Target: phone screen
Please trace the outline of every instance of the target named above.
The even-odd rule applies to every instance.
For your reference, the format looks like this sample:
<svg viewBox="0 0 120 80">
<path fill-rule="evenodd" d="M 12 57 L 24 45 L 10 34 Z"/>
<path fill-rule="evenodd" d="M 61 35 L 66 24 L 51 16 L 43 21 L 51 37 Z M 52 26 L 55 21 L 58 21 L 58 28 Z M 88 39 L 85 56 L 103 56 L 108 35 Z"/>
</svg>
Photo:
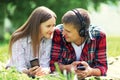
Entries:
<svg viewBox="0 0 120 80">
<path fill-rule="evenodd" d="M 79 70 L 85 70 L 85 66 L 81 65 L 78 65 L 77 68 Z"/>
<path fill-rule="evenodd" d="M 39 62 L 38 58 L 36 58 L 30 61 L 31 67 L 38 66 L 39 66 Z"/>
</svg>

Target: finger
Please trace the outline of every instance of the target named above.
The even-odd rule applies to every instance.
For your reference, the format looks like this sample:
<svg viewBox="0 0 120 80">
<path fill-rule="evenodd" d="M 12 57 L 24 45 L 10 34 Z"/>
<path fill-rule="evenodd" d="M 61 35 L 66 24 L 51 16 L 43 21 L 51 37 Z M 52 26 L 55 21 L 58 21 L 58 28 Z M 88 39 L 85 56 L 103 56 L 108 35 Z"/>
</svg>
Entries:
<svg viewBox="0 0 120 80">
<path fill-rule="evenodd" d="M 34 67 L 29 69 L 29 75 L 35 75 L 37 71 L 37 69 L 40 67 L 36 66 Z"/>
<path fill-rule="evenodd" d="M 79 75 L 81 79 L 86 78 L 88 76 L 84 73 L 80 73 Z"/>
<path fill-rule="evenodd" d="M 88 63 L 84 61 L 81 61 L 81 64 L 85 65 L 83 66 L 88 66 Z"/>
<path fill-rule="evenodd" d="M 40 66 L 39 68 L 38 68 L 34 71 L 38 72 L 42 70 Z"/>
<path fill-rule="evenodd" d="M 73 65 L 77 65 L 81 63 L 81 61 L 76 61 L 71 64 Z"/>
<path fill-rule="evenodd" d="M 39 68 L 39 66 L 36 66 L 29 69 L 31 71 L 37 70 L 35 69 Z"/>
<path fill-rule="evenodd" d="M 42 76 L 46 75 L 46 73 L 42 71 L 37 72 L 35 75 L 38 76 Z"/>
</svg>

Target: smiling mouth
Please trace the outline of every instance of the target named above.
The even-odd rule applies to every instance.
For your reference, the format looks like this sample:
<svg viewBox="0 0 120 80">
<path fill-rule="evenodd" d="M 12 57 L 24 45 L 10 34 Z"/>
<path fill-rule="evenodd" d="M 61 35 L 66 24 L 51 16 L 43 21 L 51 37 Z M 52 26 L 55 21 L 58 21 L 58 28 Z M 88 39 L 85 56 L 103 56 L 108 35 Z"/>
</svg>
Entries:
<svg viewBox="0 0 120 80">
<path fill-rule="evenodd" d="M 52 32 L 48 33 L 51 35 L 52 35 Z"/>
<path fill-rule="evenodd" d="M 63 37 L 66 39 L 69 37 L 65 36 Z"/>
</svg>

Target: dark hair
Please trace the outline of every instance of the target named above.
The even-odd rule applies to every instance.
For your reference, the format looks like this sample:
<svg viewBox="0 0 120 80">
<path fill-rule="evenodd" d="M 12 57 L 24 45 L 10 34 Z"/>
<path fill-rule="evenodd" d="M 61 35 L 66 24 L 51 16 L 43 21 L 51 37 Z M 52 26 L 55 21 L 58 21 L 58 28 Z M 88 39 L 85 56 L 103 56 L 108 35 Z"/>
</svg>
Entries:
<svg viewBox="0 0 120 80">
<path fill-rule="evenodd" d="M 37 46 L 39 42 L 38 39 L 39 37 L 37 36 L 41 35 L 38 33 L 40 33 L 39 28 L 40 24 L 44 22 L 53 17 L 57 18 L 56 17 L 56 15 L 53 11 L 46 7 L 42 6 L 37 8 L 31 13 L 31 15 L 30 16 L 25 23 L 12 34 L 9 46 L 9 53 L 11 54 L 12 51 L 11 50 L 12 44 L 19 39 L 27 36 L 31 36 L 33 51 L 35 55 L 36 53 Z"/>
<path fill-rule="evenodd" d="M 81 24 L 78 17 L 77 17 L 75 13 L 71 10 L 71 11 L 66 12 L 63 16 L 62 19 L 62 23 L 66 24 L 70 24 L 74 25 L 77 30 L 80 30 L 81 26 Z M 77 8 L 76 7 L 77 12 L 78 10 L 79 12 L 83 18 L 86 24 L 86 28 L 88 28 L 90 24 L 90 19 L 89 14 L 85 9 Z"/>
</svg>

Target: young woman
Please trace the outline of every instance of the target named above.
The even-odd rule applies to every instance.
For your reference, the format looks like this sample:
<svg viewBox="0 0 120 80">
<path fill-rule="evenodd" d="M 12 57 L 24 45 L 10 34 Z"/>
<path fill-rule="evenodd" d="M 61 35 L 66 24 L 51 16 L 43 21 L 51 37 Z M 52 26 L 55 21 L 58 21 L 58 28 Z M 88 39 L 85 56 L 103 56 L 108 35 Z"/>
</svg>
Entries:
<svg viewBox="0 0 120 80">
<path fill-rule="evenodd" d="M 53 11 L 46 7 L 42 6 L 37 8 L 32 12 L 32 13 L 26 22 L 12 34 L 9 46 L 10 60 L 7 66 L 12 66 L 16 67 L 19 72 L 22 72 L 28 74 L 32 76 L 38 75 L 44 75 L 46 71 L 42 69 L 46 68 L 49 69 L 50 52 L 51 46 L 51 39 L 50 39 L 52 35 L 54 28 L 54 27 L 56 23 L 56 15 Z M 39 66 L 31 67 L 30 61 L 37 58 L 38 58 L 39 64 Z M 51 72 L 48 69 L 47 73 Z"/>
</svg>

